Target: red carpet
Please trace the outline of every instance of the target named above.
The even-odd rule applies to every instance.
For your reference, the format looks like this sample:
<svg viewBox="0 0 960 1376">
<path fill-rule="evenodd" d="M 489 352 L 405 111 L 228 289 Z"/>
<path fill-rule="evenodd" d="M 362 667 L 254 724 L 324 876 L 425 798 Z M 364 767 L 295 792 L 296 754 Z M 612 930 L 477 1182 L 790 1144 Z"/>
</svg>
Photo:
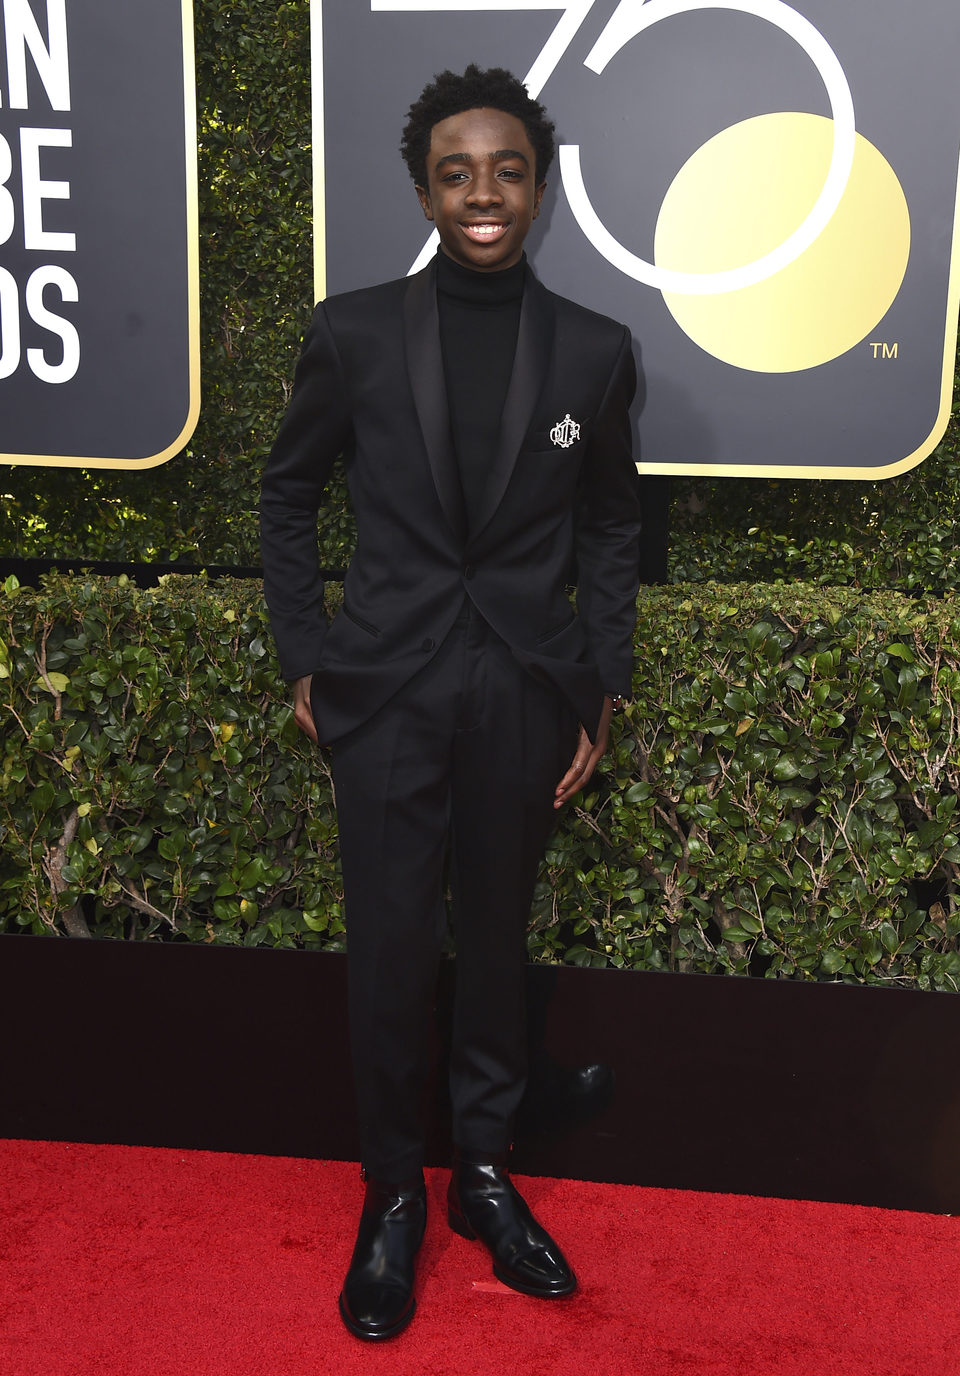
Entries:
<svg viewBox="0 0 960 1376">
<path fill-rule="evenodd" d="M 494 1282 L 481 1247 L 449 1233 L 442 1211 L 443 1173 L 430 1173 L 431 1217 L 423 1250 L 418 1313 L 407 1332 L 383 1346 L 359 1343 L 341 1329 L 335 1299 L 350 1252 L 361 1190 L 356 1165 L 157 1149 L 0 1141 L 0 1372 L 5 1376 L 322 1376 L 326 1373 L 403 1376 L 675 1376 L 958 1376 L 960 1366 L 960 1220 L 866 1208 L 540 1179 L 520 1182 L 528 1198 L 565 1246 L 578 1271 L 582 1290 L 568 1301 L 543 1302 L 516 1295 Z"/>
</svg>

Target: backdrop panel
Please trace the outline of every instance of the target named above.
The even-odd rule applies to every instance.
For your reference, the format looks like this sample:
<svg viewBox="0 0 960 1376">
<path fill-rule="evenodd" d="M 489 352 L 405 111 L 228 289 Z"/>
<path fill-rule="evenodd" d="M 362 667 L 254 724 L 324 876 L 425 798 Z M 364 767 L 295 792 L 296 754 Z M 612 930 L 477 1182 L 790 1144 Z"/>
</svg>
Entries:
<svg viewBox="0 0 960 1376">
<path fill-rule="evenodd" d="M 191 0 L 90 0 L 69 6 L 61 0 L 0 0 L 0 393 L 2 461 L 92 467 L 142 467 L 161 463 L 179 451 L 194 429 L 199 411 L 199 327 L 197 245 L 195 111 Z"/>
<path fill-rule="evenodd" d="M 511 68 L 544 100 L 557 125 L 559 154 L 546 204 L 530 240 L 531 259 L 547 284 L 631 325 L 646 377 L 646 404 L 638 420 L 642 472 L 735 475 L 878 477 L 904 471 L 932 452 L 949 419 L 960 281 L 955 262 L 960 89 L 955 76 L 960 16 L 955 0 L 801 0 L 795 8 L 773 0 L 405 0 L 313 0 L 318 296 L 401 275 L 423 261 L 427 231 L 396 149 L 407 106 L 434 72 L 474 62 Z"/>
</svg>

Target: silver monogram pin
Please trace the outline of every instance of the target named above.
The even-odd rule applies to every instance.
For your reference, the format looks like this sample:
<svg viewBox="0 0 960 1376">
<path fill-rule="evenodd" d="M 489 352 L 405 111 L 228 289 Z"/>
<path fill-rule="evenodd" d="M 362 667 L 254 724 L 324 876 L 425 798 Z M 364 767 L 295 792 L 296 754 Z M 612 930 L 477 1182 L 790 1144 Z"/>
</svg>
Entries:
<svg viewBox="0 0 960 1376">
<path fill-rule="evenodd" d="M 580 438 L 580 425 L 572 419 L 568 411 L 562 421 L 555 424 L 550 431 L 550 438 L 555 445 L 565 448 L 569 447 Z"/>
</svg>

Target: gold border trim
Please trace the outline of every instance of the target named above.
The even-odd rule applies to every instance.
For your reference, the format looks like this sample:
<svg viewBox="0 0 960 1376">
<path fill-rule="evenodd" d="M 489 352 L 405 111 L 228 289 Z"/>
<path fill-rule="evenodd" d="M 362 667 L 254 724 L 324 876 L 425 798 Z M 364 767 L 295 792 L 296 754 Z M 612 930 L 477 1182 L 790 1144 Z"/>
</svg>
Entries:
<svg viewBox="0 0 960 1376">
<path fill-rule="evenodd" d="M 948 283 L 941 385 L 940 407 L 933 428 L 920 446 L 903 459 L 884 466 L 837 467 L 744 465 L 646 463 L 639 461 L 636 466 L 640 475 L 669 475 L 702 477 L 831 478 L 847 480 L 879 480 L 899 475 L 917 466 L 931 454 L 944 435 L 951 417 L 960 315 L 960 161 L 958 170 L 951 255 Z"/>
<path fill-rule="evenodd" d="M 185 171 L 188 299 L 189 403 L 186 420 L 176 439 L 158 454 L 140 459 L 0 454 L 0 462 L 21 465 L 133 470 L 158 466 L 168 461 L 183 449 L 195 430 L 199 418 L 201 401 L 200 346 L 199 228 L 198 199 L 196 81 L 193 12 L 192 0 L 181 0 L 185 136 Z"/>
<path fill-rule="evenodd" d="M 322 0 L 310 0 L 310 18 L 312 157 L 313 269 L 315 302 L 326 297 L 326 264 L 325 167 L 323 78 Z"/>
</svg>

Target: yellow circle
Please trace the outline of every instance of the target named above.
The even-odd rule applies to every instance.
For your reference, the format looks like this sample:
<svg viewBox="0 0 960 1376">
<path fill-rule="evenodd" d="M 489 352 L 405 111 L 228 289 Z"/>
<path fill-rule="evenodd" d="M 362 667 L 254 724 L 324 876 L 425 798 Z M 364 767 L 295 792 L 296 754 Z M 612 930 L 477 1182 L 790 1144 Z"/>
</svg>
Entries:
<svg viewBox="0 0 960 1376">
<path fill-rule="evenodd" d="M 853 168 L 838 210 L 818 238 L 799 258 L 764 282 L 711 297 L 665 291 L 664 300 L 681 329 L 706 352 L 736 367 L 761 372 L 792 372 L 824 364 L 868 337 L 895 299 L 906 271 L 910 244 L 909 212 L 899 180 L 887 161 L 870 142 L 857 133 Z M 699 148 L 675 177 L 661 205 L 655 237 L 655 263 L 660 267 L 689 272 L 714 272 L 736 268 L 759 258 L 782 243 L 806 217 L 823 187 L 832 151 L 832 120 L 812 114 L 785 112 L 755 117 L 727 128 Z"/>
</svg>

